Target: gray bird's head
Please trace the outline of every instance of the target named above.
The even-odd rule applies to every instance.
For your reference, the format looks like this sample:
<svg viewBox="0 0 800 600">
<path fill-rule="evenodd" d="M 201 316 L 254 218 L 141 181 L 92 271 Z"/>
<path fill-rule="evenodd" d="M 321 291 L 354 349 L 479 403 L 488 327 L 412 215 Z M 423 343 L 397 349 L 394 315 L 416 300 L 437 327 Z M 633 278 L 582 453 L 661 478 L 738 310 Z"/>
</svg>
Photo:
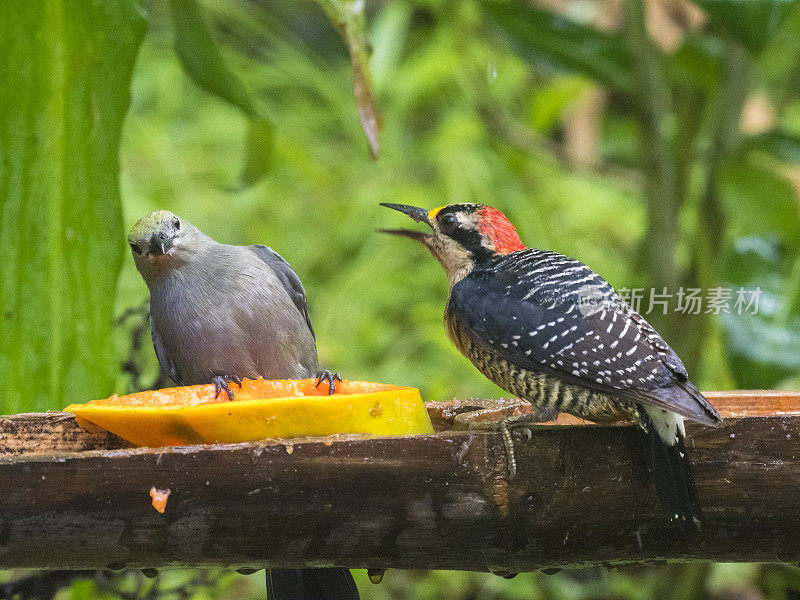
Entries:
<svg viewBox="0 0 800 600">
<path fill-rule="evenodd" d="M 137 268 L 147 282 L 151 278 L 177 268 L 188 260 L 197 243 L 211 240 L 190 223 L 184 220 L 167 210 L 158 210 L 139 219 L 128 235 L 128 241 Z"/>
</svg>

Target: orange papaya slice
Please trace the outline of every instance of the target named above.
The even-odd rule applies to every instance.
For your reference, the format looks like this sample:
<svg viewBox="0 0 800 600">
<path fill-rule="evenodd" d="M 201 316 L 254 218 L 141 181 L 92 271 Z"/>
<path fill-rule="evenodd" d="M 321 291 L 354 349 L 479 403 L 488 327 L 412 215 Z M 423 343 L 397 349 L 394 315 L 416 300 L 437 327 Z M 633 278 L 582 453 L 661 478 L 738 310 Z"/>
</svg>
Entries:
<svg viewBox="0 0 800 600">
<path fill-rule="evenodd" d="M 326 383 L 315 388 L 316 380 L 258 380 L 243 379 L 241 388 L 231 383 L 235 398 L 230 402 L 224 392 L 215 398 L 214 384 L 168 388 L 69 405 L 64 410 L 75 414 L 80 424 L 87 422 L 107 430 L 137 445 L 153 447 L 205 443 L 233 443 L 272 438 L 292 438 L 341 434 L 363 434 L 384 436 L 431 433 L 433 429 L 418 389 L 371 382 L 347 381 L 337 382 L 335 394 L 329 396 Z"/>
</svg>

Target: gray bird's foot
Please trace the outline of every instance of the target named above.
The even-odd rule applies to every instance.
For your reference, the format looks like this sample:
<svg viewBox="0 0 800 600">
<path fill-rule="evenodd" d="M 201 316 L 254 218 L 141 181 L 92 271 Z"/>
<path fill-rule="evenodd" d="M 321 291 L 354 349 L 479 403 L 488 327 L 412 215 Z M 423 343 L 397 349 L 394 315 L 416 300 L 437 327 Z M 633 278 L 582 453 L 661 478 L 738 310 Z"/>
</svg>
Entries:
<svg viewBox="0 0 800 600">
<path fill-rule="evenodd" d="M 215 398 L 217 398 L 221 391 L 225 391 L 229 401 L 234 401 L 234 394 L 229 385 L 229 382 L 234 383 L 241 388 L 241 378 L 237 376 L 223 375 L 219 375 L 212 378 L 212 382 L 215 387 Z"/>
<path fill-rule="evenodd" d="M 317 381 L 315 387 L 319 387 L 319 386 L 323 381 L 327 381 L 329 386 L 328 394 L 331 395 L 335 393 L 336 387 L 336 381 L 341 382 L 343 377 L 338 373 L 333 373 L 326 369 L 319 372 L 316 377 Z"/>
</svg>

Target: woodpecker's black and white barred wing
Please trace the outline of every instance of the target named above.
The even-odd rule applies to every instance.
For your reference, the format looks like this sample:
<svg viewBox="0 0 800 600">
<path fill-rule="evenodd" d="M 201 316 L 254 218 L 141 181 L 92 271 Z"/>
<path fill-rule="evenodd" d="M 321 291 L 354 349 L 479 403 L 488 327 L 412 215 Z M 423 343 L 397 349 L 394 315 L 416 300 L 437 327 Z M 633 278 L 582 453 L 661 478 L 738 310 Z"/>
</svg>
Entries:
<svg viewBox="0 0 800 600">
<path fill-rule="evenodd" d="M 303 316 L 314 339 L 315 335 L 307 309 L 307 297 L 303 286 L 299 278 L 290 265 L 282 256 L 267 246 L 257 244 L 247 247 L 251 250 L 263 261 L 270 266 L 292 301 L 296 306 Z"/>
<path fill-rule="evenodd" d="M 716 411 L 688 380 L 685 367 L 674 352 L 645 320 L 620 299 L 608 282 L 579 261 L 553 252 L 530 249 L 494 257 L 476 268 L 452 288 L 448 307 L 449 315 L 476 340 L 506 360 L 524 369 L 546 373 L 581 386 L 625 400 L 664 408 L 701 423 L 714 424 L 720 420 Z"/>
</svg>

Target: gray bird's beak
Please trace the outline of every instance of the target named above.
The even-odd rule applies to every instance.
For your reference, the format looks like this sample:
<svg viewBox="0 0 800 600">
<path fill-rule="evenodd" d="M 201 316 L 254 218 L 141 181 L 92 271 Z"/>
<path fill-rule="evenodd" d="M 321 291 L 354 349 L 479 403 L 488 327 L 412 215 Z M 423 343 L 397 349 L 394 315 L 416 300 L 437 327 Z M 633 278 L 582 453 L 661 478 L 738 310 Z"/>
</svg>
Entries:
<svg viewBox="0 0 800 600">
<path fill-rule="evenodd" d="M 170 238 L 162 234 L 156 234 L 151 237 L 148 250 L 149 254 L 156 256 L 165 255 L 173 246 L 173 240 Z"/>
<path fill-rule="evenodd" d="M 418 222 L 423 222 L 433 228 L 428 212 L 424 209 L 412 206 L 390 203 L 380 203 L 380 205 L 403 213 Z M 431 234 L 405 229 L 381 229 L 380 231 L 384 233 L 405 237 L 424 243 L 429 238 L 433 236 Z"/>
</svg>

